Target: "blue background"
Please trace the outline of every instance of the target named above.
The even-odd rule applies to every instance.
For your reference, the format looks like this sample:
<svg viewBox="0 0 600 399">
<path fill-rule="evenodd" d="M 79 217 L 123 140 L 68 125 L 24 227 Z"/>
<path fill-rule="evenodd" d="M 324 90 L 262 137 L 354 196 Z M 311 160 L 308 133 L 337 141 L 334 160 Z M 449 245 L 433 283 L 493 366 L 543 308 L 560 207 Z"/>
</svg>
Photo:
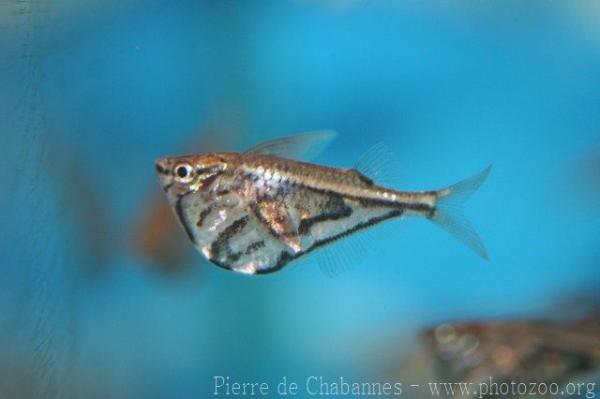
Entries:
<svg viewBox="0 0 600 399">
<path fill-rule="evenodd" d="M 174 398 L 209 397 L 215 375 L 229 375 L 233 380 L 278 382 L 282 376 L 301 382 L 310 375 L 410 382 L 399 369 L 407 354 L 419 349 L 413 338 L 422 329 L 446 320 L 546 317 L 564 299 L 598 288 L 599 236 L 598 164 L 600 137 L 600 8 L 596 2 L 562 1 L 314 1 L 267 2 L 129 1 L 5 2 L 0 9 L 0 188 L 0 268 L 0 368 L 7 377 L 0 390 L 47 397 Z M 341 134 L 316 161 L 350 168 L 369 146 L 383 140 L 394 152 L 400 189 L 433 189 L 451 184 L 494 164 L 491 176 L 469 202 L 465 212 L 486 244 L 491 260 L 487 263 L 438 228 L 422 220 L 393 221 L 378 227 L 380 237 L 369 241 L 376 251 L 335 278 L 329 278 L 312 262 L 297 261 L 279 273 L 253 278 L 219 270 L 195 252 L 179 277 L 159 274 L 127 246 L 128 232 L 151 200 L 160 195 L 153 163 L 157 157 L 188 152 L 196 138 L 207 144 L 227 130 L 233 136 L 229 150 L 241 150 L 269 138 L 327 127 Z"/>
</svg>

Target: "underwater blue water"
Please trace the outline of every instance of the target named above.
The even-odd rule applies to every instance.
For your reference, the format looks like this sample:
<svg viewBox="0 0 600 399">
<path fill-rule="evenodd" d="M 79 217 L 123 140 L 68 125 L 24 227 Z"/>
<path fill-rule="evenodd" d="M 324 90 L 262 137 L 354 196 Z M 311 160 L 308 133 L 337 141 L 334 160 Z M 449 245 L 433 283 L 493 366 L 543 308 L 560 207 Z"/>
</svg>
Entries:
<svg viewBox="0 0 600 399">
<path fill-rule="evenodd" d="M 301 381 L 310 375 L 389 379 L 405 354 L 415 348 L 413 337 L 422 329 L 443 321 L 549 316 L 553 307 L 572 296 L 599 288 L 599 196 L 582 176 L 597 175 L 582 162 L 600 143 L 600 8 L 592 2 L 392 2 L 328 1 L 238 2 L 27 2 L 23 13 L 11 4 L 2 9 L 1 62 L 0 181 L 3 187 L 0 253 L 0 337 L 4 364 L 19 364 L 32 375 L 34 391 L 50 397 L 89 396 L 162 398 L 209 397 L 215 375 L 228 375 L 244 381 L 278 382 L 282 375 Z M 280 273 L 254 278 L 227 272 L 210 265 L 197 253 L 184 277 L 168 278 L 147 270 L 145 263 L 128 250 L 128 231 L 153 196 L 160 194 L 153 163 L 161 155 L 185 153 L 196 138 L 208 134 L 208 127 L 236 131 L 236 151 L 277 136 L 324 128 L 338 130 L 340 137 L 317 159 L 318 163 L 349 167 L 372 145 L 383 140 L 396 155 L 399 190 L 440 189 L 493 165 L 492 173 L 464 210 L 485 243 L 491 258 L 487 263 L 439 228 L 420 220 L 393 221 L 378 227 L 380 234 L 369 242 L 375 252 L 335 278 L 329 278 L 312 262 L 296 261 Z"/>
</svg>

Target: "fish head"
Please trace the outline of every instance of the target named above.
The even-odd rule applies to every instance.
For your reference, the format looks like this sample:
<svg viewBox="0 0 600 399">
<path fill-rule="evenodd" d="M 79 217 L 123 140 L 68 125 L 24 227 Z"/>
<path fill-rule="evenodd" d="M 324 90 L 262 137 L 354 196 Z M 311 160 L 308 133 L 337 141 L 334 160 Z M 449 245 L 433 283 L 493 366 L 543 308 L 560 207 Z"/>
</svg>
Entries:
<svg viewBox="0 0 600 399">
<path fill-rule="evenodd" d="M 167 157 L 159 159 L 155 162 L 156 169 L 162 189 L 166 192 L 170 200 L 175 199 L 186 193 L 207 189 L 216 179 L 219 176 L 227 170 L 229 164 L 227 157 L 216 154 L 203 154 L 201 155 L 191 155 L 175 157 Z"/>
</svg>

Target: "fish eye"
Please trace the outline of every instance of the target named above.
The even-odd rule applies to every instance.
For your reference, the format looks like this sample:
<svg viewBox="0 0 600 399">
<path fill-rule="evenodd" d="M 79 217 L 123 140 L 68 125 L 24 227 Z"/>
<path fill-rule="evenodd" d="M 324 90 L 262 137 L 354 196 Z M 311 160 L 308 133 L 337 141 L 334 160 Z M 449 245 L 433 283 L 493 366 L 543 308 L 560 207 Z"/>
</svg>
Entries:
<svg viewBox="0 0 600 399">
<path fill-rule="evenodd" d="M 192 181 L 191 180 L 193 176 L 193 168 L 188 164 L 181 164 L 175 167 L 175 173 L 178 180 L 183 183 L 188 183 L 186 182 Z"/>
</svg>

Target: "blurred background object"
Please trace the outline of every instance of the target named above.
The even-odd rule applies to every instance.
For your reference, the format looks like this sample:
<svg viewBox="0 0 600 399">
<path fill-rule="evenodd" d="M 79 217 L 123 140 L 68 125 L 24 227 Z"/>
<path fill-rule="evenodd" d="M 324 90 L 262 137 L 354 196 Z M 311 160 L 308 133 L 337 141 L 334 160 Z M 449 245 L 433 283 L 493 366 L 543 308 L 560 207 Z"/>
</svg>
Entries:
<svg viewBox="0 0 600 399">
<path fill-rule="evenodd" d="M 391 367 L 396 378 L 407 378 L 426 387 L 414 397 L 431 397 L 431 392 L 427 389 L 430 382 L 456 383 L 455 394 L 448 397 L 491 397 L 499 395 L 475 391 L 482 384 L 487 384 L 489 390 L 491 384 L 531 384 L 557 384 L 566 396 L 571 397 L 584 397 L 596 394 L 599 390 L 597 382 L 600 372 L 600 306 L 598 292 L 581 290 L 578 294 L 558 303 L 551 309 L 538 315 L 538 319 L 488 320 L 441 322 L 434 327 L 426 328 L 420 335 L 420 340 L 411 345 L 412 353 L 403 356 L 403 360 Z M 566 384 L 581 384 L 579 396 L 565 394 Z M 471 383 L 471 395 L 466 395 L 457 385 Z M 505 396 L 523 397 L 532 396 L 527 394 L 523 395 L 514 394 Z M 445 392 L 445 388 L 440 385 L 440 391 Z"/>
<path fill-rule="evenodd" d="M 419 347 L 420 331 L 448 320 L 469 320 L 468 326 L 454 330 L 517 350 L 523 347 L 542 353 L 530 337 L 549 327 L 509 322 L 489 329 L 486 320 L 542 320 L 560 292 L 579 291 L 586 283 L 598 288 L 599 236 L 595 159 L 600 140 L 600 36 L 597 4 L 581 1 L 396 2 L 338 1 L 86 1 L 6 0 L 0 5 L 0 398 L 172 398 L 205 397 L 212 393 L 214 375 L 275 384 L 284 376 L 301 383 L 310 375 L 361 380 L 419 380 L 419 367 L 400 368 Z M 193 151 L 240 150 L 267 139 L 315 129 L 335 129 L 341 136 L 315 161 L 350 168 L 368 147 L 383 140 L 397 156 L 403 179 L 399 188 L 413 190 L 442 186 L 494 164 L 489 180 L 469 202 L 468 215 L 485 242 L 492 260 L 485 264 L 441 231 L 414 219 L 381 225 L 381 251 L 332 280 L 309 263 L 300 263 L 274 275 L 248 279 L 213 267 L 196 254 L 166 210 L 153 166 L 156 158 Z M 581 317 L 552 324 L 551 331 L 578 330 Z M 578 354 L 556 356 L 568 376 Z M 448 368 L 459 375 L 469 374 L 469 367 Z M 572 342 L 565 336 L 551 342 Z M 498 366 L 484 362 L 486 371 Z"/>
<path fill-rule="evenodd" d="M 600 367 L 600 320 L 596 314 L 579 322 L 565 326 L 539 322 L 512 321 L 500 322 L 484 322 L 456 324 L 442 324 L 426 332 L 425 338 L 433 356 L 437 359 L 436 370 L 441 379 L 445 381 L 471 381 L 476 383 L 487 381 L 491 375 L 497 382 L 554 382 L 562 384 L 573 380 L 575 375 L 588 373 Z"/>
<path fill-rule="evenodd" d="M 574 179 L 578 184 L 578 190 L 580 194 L 580 198 L 584 201 L 583 205 L 586 210 L 592 207 L 598 208 L 600 205 L 600 146 L 597 146 L 578 156 L 572 167 L 568 169 L 569 176 L 565 176 L 565 179 Z"/>
</svg>

